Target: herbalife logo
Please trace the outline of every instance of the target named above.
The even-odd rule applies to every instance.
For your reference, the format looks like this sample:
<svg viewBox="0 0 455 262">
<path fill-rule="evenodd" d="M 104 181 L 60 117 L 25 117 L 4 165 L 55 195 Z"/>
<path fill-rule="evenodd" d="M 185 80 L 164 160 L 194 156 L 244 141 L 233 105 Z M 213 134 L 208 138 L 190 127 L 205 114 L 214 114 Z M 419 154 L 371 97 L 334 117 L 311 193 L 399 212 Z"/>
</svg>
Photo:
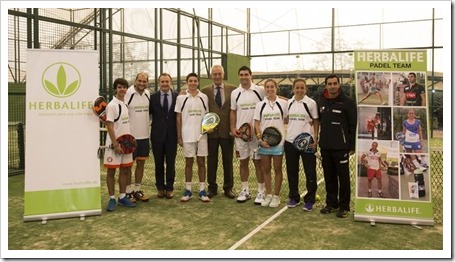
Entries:
<svg viewBox="0 0 455 262">
<path fill-rule="evenodd" d="M 369 213 L 375 212 L 384 213 L 393 213 L 398 214 L 396 213 L 403 214 L 422 214 L 422 211 L 420 207 L 411 206 L 409 207 L 404 207 L 389 205 L 379 205 L 381 204 L 374 205 L 370 203 L 368 203 L 365 207 L 365 211 Z"/>
<path fill-rule="evenodd" d="M 78 89 L 80 85 L 81 81 L 81 77 L 79 72 L 73 65 L 66 63 L 62 62 L 58 62 L 53 64 L 46 68 L 42 76 L 42 83 L 46 91 L 53 96 L 60 98 L 68 97 L 74 94 Z"/>
<path fill-rule="evenodd" d="M 371 204 L 367 204 L 365 208 L 366 212 L 370 213 L 374 211 L 374 206 Z"/>
</svg>

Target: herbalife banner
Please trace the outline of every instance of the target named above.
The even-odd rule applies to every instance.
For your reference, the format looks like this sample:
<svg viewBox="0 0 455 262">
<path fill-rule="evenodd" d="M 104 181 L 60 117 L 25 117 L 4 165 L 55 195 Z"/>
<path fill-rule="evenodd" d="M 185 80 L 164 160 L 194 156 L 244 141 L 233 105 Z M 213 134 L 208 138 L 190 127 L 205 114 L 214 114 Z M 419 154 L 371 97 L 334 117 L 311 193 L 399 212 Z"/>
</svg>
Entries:
<svg viewBox="0 0 455 262">
<path fill-rule="evenodd" d="M 426 51 L 416 50 L 386 50 L 376 51 L 354 51 L 355 63 L 356 89 L 358 105 L 357 156 L 356 198 L 354 219 L 359 221 L 384 222 L 420 225 L 434 225 L 431 197 L 431 182 L 429 156 L 429 126 L 426 89 L 427 75 L 427 56 Z"/>
<path fill-rule="evenodd" d="M 98 94 L 99 78 L 98 71 L 98 53 L 93 51 L 57 50 L 27 50 L 26 118 L 26 129 L 24 219 L 26 221 L 70 217 L 82 217 L 101 214 L 100 199 L 100 166 L 96 154 L 99 142 L 99 120 L 91 113 L 92 101 Z"/>
</svg>

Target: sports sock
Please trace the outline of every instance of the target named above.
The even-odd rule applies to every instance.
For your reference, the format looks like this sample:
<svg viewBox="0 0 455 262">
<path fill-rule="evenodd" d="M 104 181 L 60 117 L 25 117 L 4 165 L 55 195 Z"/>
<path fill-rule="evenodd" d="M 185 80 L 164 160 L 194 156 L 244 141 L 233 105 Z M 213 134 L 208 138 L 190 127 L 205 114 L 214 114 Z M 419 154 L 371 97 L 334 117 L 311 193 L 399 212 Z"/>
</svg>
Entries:
<svg viewBox="0 0 455 262">
<path fill-rule="evenodd" d="M 264 192 L 265 183 L 258 183 L 258 192 L 262 192 L 260 193 Z"/>
<path fill-rule="evenodd" d="M 141 184 L 136 183 L 135 186 L 135 191 L 140 191 L 141 185 Z"/>
<path fill-rule="evenodd" d="M 126 195 L 126 193 L 120 193 L 119 195 L 119 199 L 123 199 Z"/>
<path fill-rule="evenodd" d="M 201 191 L 205 190 L 205 182 L 201 182 L 199 183 L 200 187 L 199 191 Z"/>
<path fill-rule="evenodd" d="M 242 186 L 242 190 L 244 190 L 248 192 L 249 192 L 248 182 L 241 182 Z"/>
<path fill-rule="evenodd" d="M 115 199 L 115 195 L 108 196 L 111 198 L 109 199 Z"/>
<path fill-rule="evenodd" d="M 127 185 L 126 188 L 126 193 L 128 194 L 132 192 L 131 187 L 131 185 Z"/>
<path fill-rule="evenodd" d="M 191 182 L 187 182 L 185 183 L 186 187 L 185 186 L 186 189 L 191 191 L 192 187 L 192 183 Z"/>
</svg>

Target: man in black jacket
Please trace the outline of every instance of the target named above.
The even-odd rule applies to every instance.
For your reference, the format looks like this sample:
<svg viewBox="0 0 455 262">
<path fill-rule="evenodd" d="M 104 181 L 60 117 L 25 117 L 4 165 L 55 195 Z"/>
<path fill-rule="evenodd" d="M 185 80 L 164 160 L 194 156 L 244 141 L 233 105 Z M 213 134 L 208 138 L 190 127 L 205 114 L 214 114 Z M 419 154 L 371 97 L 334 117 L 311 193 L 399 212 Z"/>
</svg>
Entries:
<svg viewBox="0 0 455 262">
<path fill-rule="evenodd" d="M 152 118 L 151 141 L 155 164 L 155 173 L 156 185 L 158 192 L 157 197 L 171 199 L 173 195 L 175 175 L 175 162 L 177 151 L 177 138 L 176 113 L 174 112 L 177 94 L 171 90 L 172 80 L 171 76 L 166 73 L 162 73 L 159 77 L 159 86 L 160 90 L 152 95 L 150 99 L 149 113 Z M 166 163 L 166 171 L 164 165 L 165 161 Z"/>
<path fill-rule="evenodd" d="M 320 212 L 326 214 L 336 211 L 338 209 L 336 216 L 343 218 L 348 216 L 350 209 L 350 197 L 351 193 L 350 184 L 349 156 L 355 153 L 355 136 L 357 124 L 357 107 L 354 101 L 343 93 L 340 86 L 339 76 L 334 75 L 330 75 L 325 78 L 325 89 L 320 97 L 318 105 L 320 114 L 320 125 L 319 146 L 321 150 L 322 164 L 324 175 L 326 190 L 326 205 Z"/>
</svg>

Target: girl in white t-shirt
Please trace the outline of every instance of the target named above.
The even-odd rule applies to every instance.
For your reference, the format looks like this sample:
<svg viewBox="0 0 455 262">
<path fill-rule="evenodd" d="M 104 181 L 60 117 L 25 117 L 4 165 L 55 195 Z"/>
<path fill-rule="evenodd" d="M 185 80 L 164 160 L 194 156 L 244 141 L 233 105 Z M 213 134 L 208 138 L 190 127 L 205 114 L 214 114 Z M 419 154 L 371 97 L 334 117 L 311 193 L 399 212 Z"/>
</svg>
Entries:
<svg viewBox="0 0 455 262">
<path fill-rule="evenodd" d="M 263 170 L 266 193 L 266 197 L 260 206 L 278 207 L 281 201 L 279 196 L 283 177 L 282 168 L 282 162 L 284 150 L 283 147 L 285 135 L 284 122 L 288 115 L 287 108 L 287 102 L 283 99 L 278 97 L 277 94 L 278 84 L 272 79 L 266 80 L 264 85 L 266 96 L 263 101 L 257 103 L 254 114 L 255 126 L 260 147 L 259 153 L 261 156 L 261 162 Z M 274 126 L 282 133 L 282 139 L 279 145 L 272 147 L 266 142 L 260 139 L 263 131 L 268 127 Z M 275 179 L 274 194 L 272 197 L 271 174 L 271 168 L 272 158 L 274 167 Z"/>
</svg>

